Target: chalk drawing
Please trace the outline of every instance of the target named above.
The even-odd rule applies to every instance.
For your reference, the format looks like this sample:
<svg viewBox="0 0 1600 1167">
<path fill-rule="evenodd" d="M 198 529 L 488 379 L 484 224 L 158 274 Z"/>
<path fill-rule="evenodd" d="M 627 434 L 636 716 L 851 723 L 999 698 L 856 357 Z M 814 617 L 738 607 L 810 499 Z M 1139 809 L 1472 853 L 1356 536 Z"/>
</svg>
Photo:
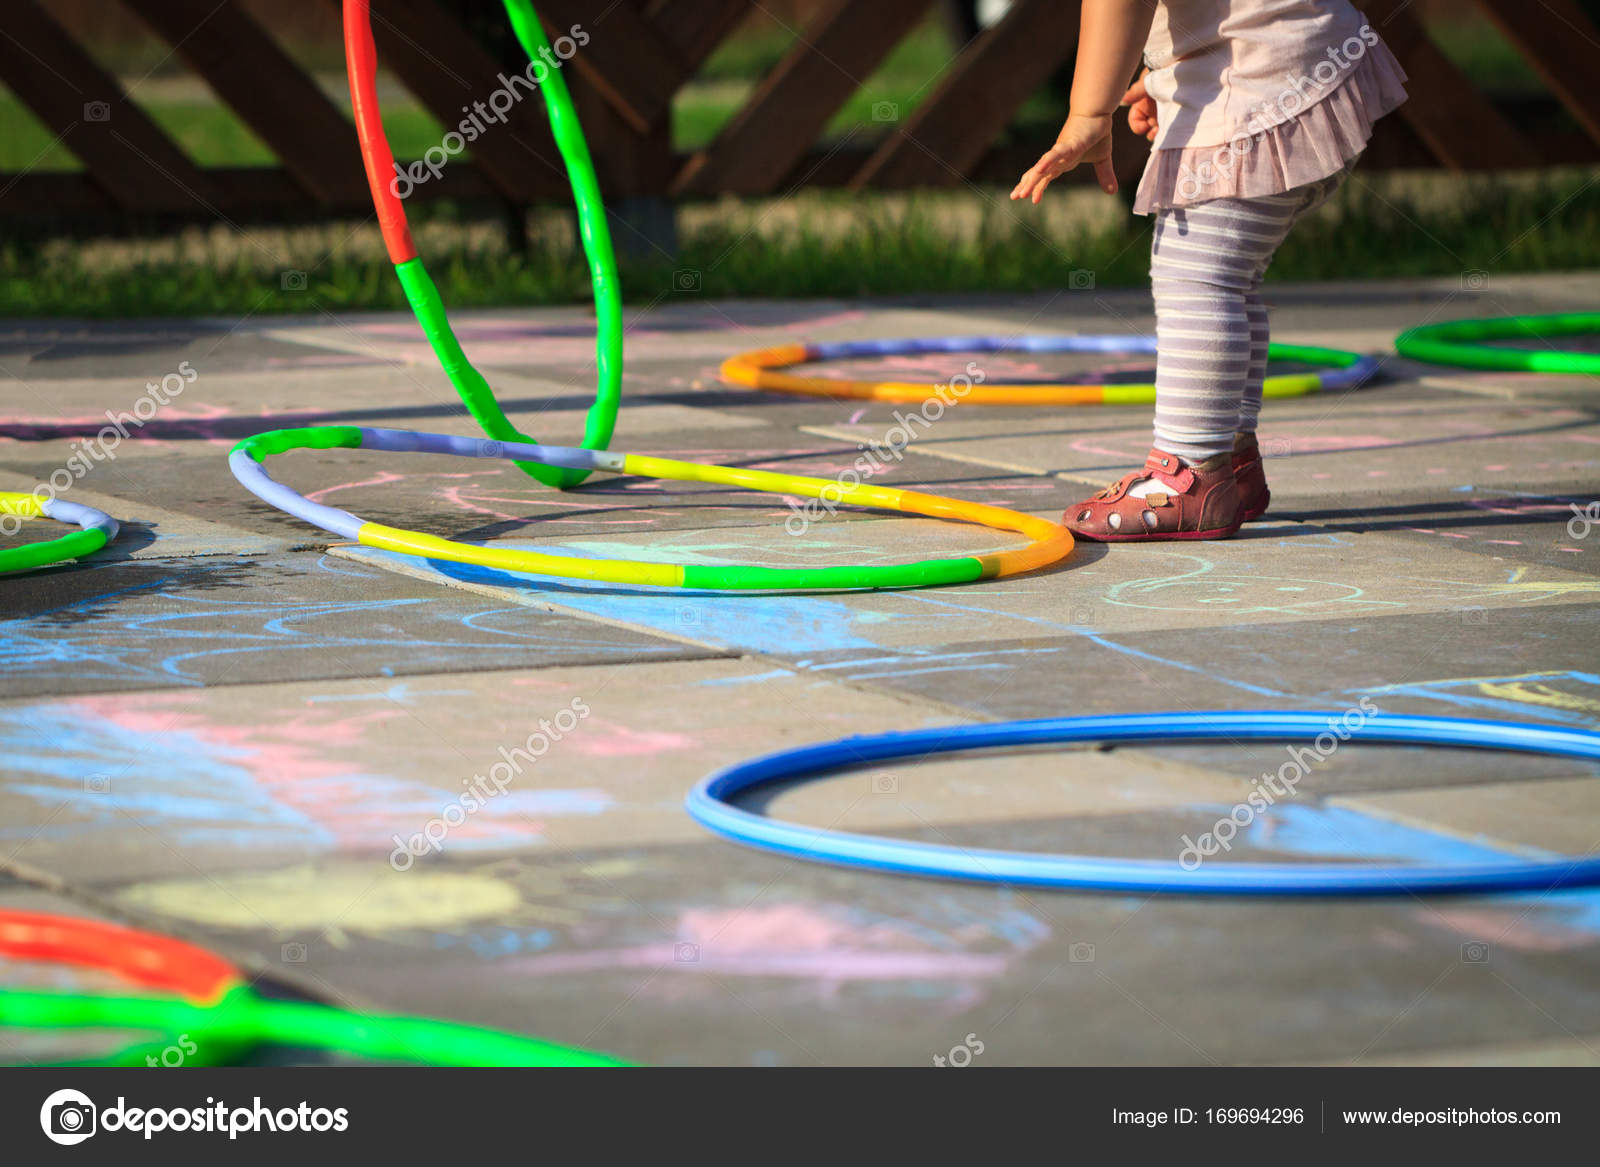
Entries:
<svg viewBox="0 0 1600 1167">
<path fill-rule="evenodd" d="M 43 670 L 57 670 L 80 682 L 152 686 L 198 686 L 269 667 L 261 658 L 323 652 L 333 659 L 359 659 L 365 672 L 390 677 L 398 672 L 447 671 L 466 655 L 534 648 L 547 658 L 634 658 L 639 650 L 636 637 L 592 623 L 577 631 L 569 622 L 530 621 L 525 607 L 486 603 L 469 595 L 362 596 L 339 599 L 270 598 L 274 593 L 311 591 L 315 574 L 360 575 L 350 562 L 323 555 L 313 572 L 283 560 L 264 565 L 248 562 L 224 569 L 202 566 L 59 605 L 24 617 L 0 618 L 0 676 L 31 680 Z M 388 578 L 369 571 L 360 577 L 379 583 Z"/>
<path fill-rule="evenodd" d="M 123 838 L 130 827 L 143 827 L 185 846 L 211 846 L 253 851 L 388 853 L 395 833 L 408 838 L 460 793 L 459 781 L 473 776 L 473 763 L 423 779 L 375 773 L 364 762 L 372 740 L 391 736 L 393 722 L 409 723 L 409 715 L 391 703 L 353 715 L 346 703 L 308 700 L 239 709 L 233 722 L 199 710 L 187 695 L 170 692 L 72 699 L 39 705 L 0 707 L 0 750 L 14 776 L 6 786 L 8 794 L 29 800 L 50 815 L 44 820 L 0 826 L 0 839 L 83 842 Z M 603 814 L 614 806 L 612 796 L 600 788 L 539 788 L 529 776 L 492 799 L 451 833 L 450 846 L 464 851 L 524 848 L 542 843 L 549 818 Z M 479 772 L 497 760 L 492 751 L 477 764 Z"/>
<path fill-rule="evenodd" d="M 341 932 L 375 935 L 395 930 L 422 930 L 451 927 L 476 920 L 512 915 L 522 902 L 517 889 L 509 882 L 482 874 L 419 869 L 398 873 L 381 863 L 366 868 L 303 866 L 263 872 L 220 872 L 202 877 L 137 883 L 115 894 L 116 902 L 128 908 L 211 927 L 238 929 L 263 929 L 289 935 Z"/>
<path fill-rule="evenodd" d="M 1502 717 L 1520 719 L 1538 717 L 1584 725 L 1600 722 L 1600 674 L 1577 670 L 1551 670 L 1515 674 L 1413 681 L 1360 690 L 1374 696 L 1385 694 L 1425 698 Z"/>
<path fill-rule="evenodd" d="M 871 982 L 880 992 L 929 999 L 926 982 L 939 987 L 932 999 L 947 998 L 947 1005 L 964 1010 L 981 999 L 976 986 L 1003 977 L 1016 962 L 1051 937 L 1051 928 L 1035 915 L 1015 906 L 986 913 L 945 901 L 921 904 L 921 917 L 888 916 L 853 905 L 791 901 L 761 905 L 683 907 L 677 910 L 673 933 L 643 943 L 514 956 L 497 965 L 498 970 L 532 976 L 566 976 L 589 973 L 655 971 L 689 977 L 714 990 L 717 977 L 778 978 L 804 983 L 804 997 L 835 1005 L 846 987 Z"/>
<path fill-rule="evenodd" d="M 1210 561 L 1199 556 L 1167 553 L 1166 558 L 1189 562 L 1190 568 L 1115 584 L 1105 591 L 1104 602 L 1120 606 L 1153 610 L 1198 612 L 1224 609 L 1230 618 L 1269 613 L 1300 615 L 1332 615 L 1404 608 L 1404 602 L 1372 599 L 1361 586 L 1333 581 L 1220 570 Z"/>
<path fill-rule="evenodd" d="M 1251 845 L 1270 852 L 1314 859 L 1451 864 L 1502 861 L 1508 858 L 1559 858 L 1546 850 L 1519 848 L 1424 829 L 1347 807 L 1279 805 L 1253 823 L 1245 835 Z M 1483 936 L 1482 932 L 1465 934 L 1468 938 L 1538 951 L 1594 945 L 1600 932 L 1600 889 L 1586 888 L 1544 893 L 1536 897 L 1501 896 L 1489 902 L 1504 906 L 1505 924 L 1515 917 L 1524 921 L 1521 929 Z M 1430 904 L 1415 911 L 1421 923 L 1469 924 L 1477 917 L 1471 912 L 1457 920 L 1439 912 L 1452 906 Z M 1231 808 L 1207 807 L 1225 814 Z"/>
</svg>

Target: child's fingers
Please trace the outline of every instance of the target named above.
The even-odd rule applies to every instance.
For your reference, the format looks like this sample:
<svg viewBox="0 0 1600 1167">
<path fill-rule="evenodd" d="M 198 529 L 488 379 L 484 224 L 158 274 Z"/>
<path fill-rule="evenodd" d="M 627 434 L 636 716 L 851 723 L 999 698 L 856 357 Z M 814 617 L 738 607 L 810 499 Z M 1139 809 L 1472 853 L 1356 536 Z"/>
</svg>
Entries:
<svg viewBox="0 0 1600 1167">
<path fill-rule="evenodd" d="M 1113 194 L 1117 193 L 1118 185 L 1114 169 L 1110 158 L 1098 160 L 1094 164 L 1094 170 L 1097 181 L 1106 193 Z"/>
<path fill-rule="evenodd" d="M 1011 193 L 1011 198 L 1015 200 L 1025 198 L 1032 194 L 1041 180 L 1040 169 L 1036 167 L 1025 174 Z"/>
<path fill-rule="evenodd" d="M 1127 91 L 1122 98 L 1120 104 L 1125 105 L 1131 105 L 1138 101 L 1148 100 L 1148 95 L 1145 88 L 1144 78 L 1141 76 Z"/>
</svg>

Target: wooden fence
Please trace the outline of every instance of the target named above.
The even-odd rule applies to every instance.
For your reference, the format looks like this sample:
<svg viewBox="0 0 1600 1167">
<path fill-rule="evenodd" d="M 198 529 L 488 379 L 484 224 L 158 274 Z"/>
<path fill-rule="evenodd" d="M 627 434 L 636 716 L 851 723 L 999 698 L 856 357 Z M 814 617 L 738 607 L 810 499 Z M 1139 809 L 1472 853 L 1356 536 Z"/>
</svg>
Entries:
<svg viewBox="0 0 1600 1167">
<path fill-rule="evenodd" d="M 1036 157 L 1043 141 L 996 147 L 1020 106 L 1074 58 L 1078 5 L 1070 0 L 1015 0 L 1003 18 L 963 47 L 912 110 L 824 143 L 827 123 L 896 45 L 927 17 L 935 0 L 823 0 L 783 58 L 709 144 L 689 152 L 675 150 L 669 130 L 673 98 L 750 12 L 753 0 L 540 0 L 538 8 L 552 30 L 582 25 L 590 39 L 566 67 L 608 198 L 619 203 L 736 195 L 775 195 L 801 187 L 899 189 L 1010 181 Z M 82 171 L 0 174 L 0 219 L 114 224 L 326 218 L 370 211 L 350 117 L 236 0 L 119 0 L 172 47 L 279 159 L 273 167 L 202 167 L 177 145 L 37 0 L 3 0 L 0 4 L 0 79 L 84 165 Z M 1600 163 L 1600 33 L 1575 0 L 1474 0 L 1544 81 L 1552 97 L 1530 107 L 1497 106 L 1434 45 L 1409 0 L 1366 0 L 1362 7 L 1411 74 L 1410 102 L 1380 126 L 1367 160 L 1376 167 L 1441 166 L 1460 171 Z M 373 0 L 375 32 L 382 62 L 443 125 L 455 125 L 463 105 L 495 91 L 504 66 L 440 0 Z M 526 101 L 415 195 L 523 207 L 567 198 L 565 178 L 538 103 Z M 1121 140 L 1117 167 L 1131 180 L 1143 163 L 1144 142 Z"/>
</svg>

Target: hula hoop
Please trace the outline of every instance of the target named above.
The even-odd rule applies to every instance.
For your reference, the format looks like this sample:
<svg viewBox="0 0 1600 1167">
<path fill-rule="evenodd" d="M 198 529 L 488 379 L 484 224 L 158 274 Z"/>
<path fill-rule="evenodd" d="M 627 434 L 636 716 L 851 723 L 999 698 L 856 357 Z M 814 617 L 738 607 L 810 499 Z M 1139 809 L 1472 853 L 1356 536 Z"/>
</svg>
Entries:
<svg viewBox="0 0 1600 1167">
<path fill-rule="evenodd" d="M 1058 524 L 1010 510 L 912 491 L 620 453 L 514 443 L 381 428 L 338 426 L 269 431 L 240 442 L 230 453 L 230 467 L 238 481 L 263 501 L 330 532 L 365 545 L 405 554 L 540 575 L 639 585 L 716 590 L 802 590 L 896 588 L 954 584 L 1018 574 L 1061 561 L 1073 548 L 1072 534 Z M 568 469 L 717 484 L 766 493 L 784 493 L 834 502 L 969 522 L 1021 534 L 1031 541 L 1024 548 L 981 555 L 887 565 L 858 565 L 816 568 L 771 568 L 747 565 L 703 566 L 591 559 L 469 544 L 366 521 L 346 511 L 310 501 L 267 475 L 261 459 L 294 449 L 353 448 L 532 461 Z"/>
<path fill-rule="evenodd" d="M 1600 313 L 1578 312 L 1461 320 L 1417 327 L 1405 331 L 1394 341 L 1398 353 L 1409 358 L 1432 363 L 1484 369 L 1565 374 L 1600 374 L 1600 355 L 1555 349 L 1527 350 L 1491 346 L 1483 342 L 1506 339 L 1547 340 L 1555 336 L 1600 333 Z"/>
<path fill-rule="evenodd" d="M 343 0 L 343 27 L 352 106 L 369 186 L 386 248 L 411 308 L 440 363 L 472 416 L 491 439 L 533 443 L 507 418 L 486 379 L 468 360 L 449 324 L 439 293 L 418 255 L 398 190 L 401 179 L 412 181 L 396 163 L 384 132 L 376 87 L 377 53 L 372 31 L 369 0 Z M 585 449 L 606 449 L 613 435 L 621 392 L 623 330 L 620 285 L 602 198 L 582 130 L 559 68 L 548 67 L 549 43 L 528 0 L 504 0 L 507 14 L 530 60 L 546 70 L 538 84 L 575 199 L 582 242 L 590 269 L 598 325 L 596 355 L 597 387 L 595 400 L 588 412 L 582 444 Z M 518 462 L 519 469 L 545 484 L 565 489 L 582 482 L 587 473 Z"/>
<path fill-rule="evenodd" d="M 233 965 L 206 950 L 166 937 L 101 922 L 41 913 L 0 910 L 0 955 L 15 959 L 69 964 L 111 972 L 136 986 L 181 994 L 181 998 L 0 990 L 0 1026 L 52 1029 L 75 1028 L 139 1029 L 186 1037 L 185 1063 L 222 1064 L 263 1043 L 333 1050 L 372 1060 L 416 1062 L 448 1066 L 614 1066 L 624 1064 L 608 1056 L 557 1044 L 439 1020 L 393 1016 L 363 1016 L 322 1004 L 265 999 L 254 993 Z M 141 1042 L 104 1057 L 70 1064 L 144 1065 L 151 1051 L 176 1043 L 163 1038 L 155 1043 Z"/>
<path fill-rule="evenodd" d="M 20 571 L 82 558 L 99 550 L 116 537 L 119 527 L 116 520 L 94 508 L 57 499 L 41 499 L 33 494 L 0 492 L 0 514 L 26 518 L 48 518 L 75 525 L 81 529 L 52 540 L 0 550 L 0 573 Z"/>
<path fill-rule="evenodd" d="M 0 909 L 0 955 L 16 960 L 64 964 L 108 972 L 136 986 L 179 995 L 200 1003 L 216 1002 L 228 991 L 245 983 L 236 967 L 213 953 L 182 941 L 102 921 L 44 913 Z"/>
<path fill-rule="evenodd" d="M 1427 893 L 1488 893 L 1586 886 L 1600 883 L 1600 856 L 1564 857 L 1449 866 L 1219 863 L 1187 870 L 1182 863 L 960 848 L 783 823 L 729 805 L 734 796 L 774 782 L 811 777 L 850 766 L 966 750 L 1080 742 L 1115 742 L 1312 739 L 1339 724 L 1340 713 L 1221 711 L 1072 717 L 941 728 L 848 738 L 775 753 L 726 768 L 701 782 L 689 795 L 685 808 L 702 825 L 736 842 L 798 858 L 884 872 L 1041 887 L 1197 894 L 1301 896 L 1376 896 Z M 1516 723 L 1399 715 L 1377 715 L 1349 735 L 1361 741 L 1503 749 L 1591 760 L 1600 759 L 1600 733 Z"/>
<path fill-rule="evenodd" d="M 823 397 L 913 403 L 937 396 L 948 404 L 1021 405 L 1131 405 L 1155 402 L 1154 384 L 1077 384 L 975 383 L 959 392 L 946 386 L 909 382 L 857 380 L 795 375 L 779 371 L 801 364 L 820 361 L 952 352 L 1101 353 L 1156 354 L 1156 337 L 1132 335 L 1034 336 L 959 336 L 787 345 L 741 353 L 724 361 L 719 372 L 724 382 L 759 389 Z M 1269 359 L 1289 360 L 1327 366 L 1323 371 L 1266 377 L 1263 396 L 1274 398 L 1297 397 L 1321 391 L 1355 388 L 1375 374 L 1380 366 L 1377 358 L 1335 349 L 1274 343 L 1269 346 Z"/>
</svg>

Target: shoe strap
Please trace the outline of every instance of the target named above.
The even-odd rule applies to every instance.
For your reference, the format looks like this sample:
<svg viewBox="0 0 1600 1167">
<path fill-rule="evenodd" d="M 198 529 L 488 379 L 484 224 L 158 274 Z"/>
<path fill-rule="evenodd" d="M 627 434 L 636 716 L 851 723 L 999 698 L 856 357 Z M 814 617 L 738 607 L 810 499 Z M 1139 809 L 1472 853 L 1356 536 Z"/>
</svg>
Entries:
<svg viewBox="0 0 1600 1167">
<path fill-rule="evenodd" d="M 1175 494 L 1186 494 L 1195 479 L 1193 471 L 1182 463 L 1176 456 L 1154 448 L 1149 453 L 1144 469 L 1138 476 L 1153 479 L 1168 487 Z"/>
</svg>

